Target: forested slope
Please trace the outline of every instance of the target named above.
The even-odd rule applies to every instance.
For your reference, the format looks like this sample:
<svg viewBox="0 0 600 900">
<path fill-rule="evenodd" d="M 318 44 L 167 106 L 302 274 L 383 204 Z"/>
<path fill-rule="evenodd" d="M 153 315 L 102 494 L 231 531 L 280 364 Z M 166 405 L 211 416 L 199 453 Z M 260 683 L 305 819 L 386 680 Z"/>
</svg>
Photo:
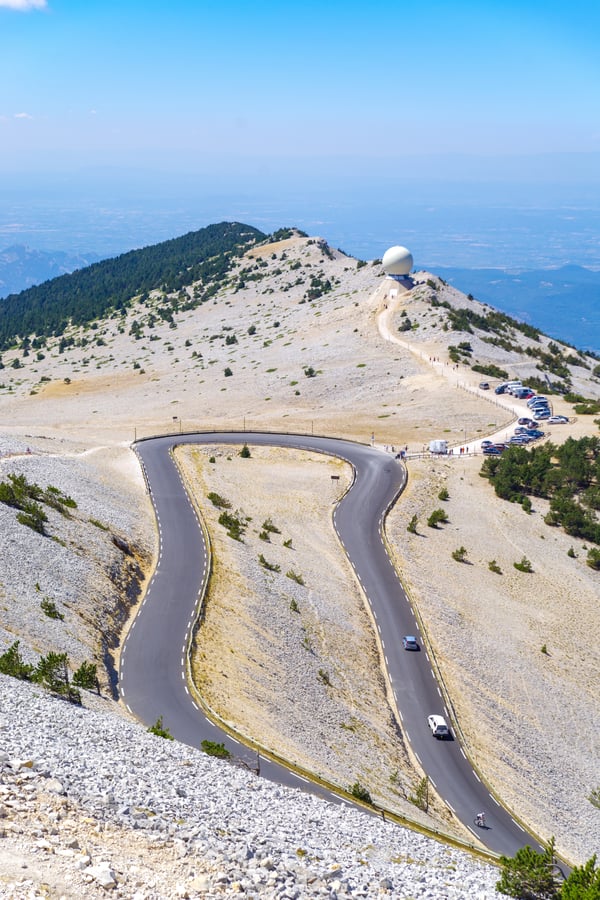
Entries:
<svg viewBox="0 0 600 900">
<path fill-rule="evenodd" d="M 64 275 L 10 296 L 0 303 L 0 349 L 8 349 L 16 340 L 33 334 L 40 336 L 59 335 L 68 324 L 82 325 L 107 315 L 113 310 L 126 308 L 133 296 L 161 287 L 170 293 L 193 281 L 207 278 L 214 281 L 227 272 L 231 259 L 242 254 L 248 247 L 264 239 L 265 235 L 253 227 L 237 223 L 220 223 L 152 246 L 128 252 L 117 257 L 99 262 L 70 274 Z"/>
</svg>

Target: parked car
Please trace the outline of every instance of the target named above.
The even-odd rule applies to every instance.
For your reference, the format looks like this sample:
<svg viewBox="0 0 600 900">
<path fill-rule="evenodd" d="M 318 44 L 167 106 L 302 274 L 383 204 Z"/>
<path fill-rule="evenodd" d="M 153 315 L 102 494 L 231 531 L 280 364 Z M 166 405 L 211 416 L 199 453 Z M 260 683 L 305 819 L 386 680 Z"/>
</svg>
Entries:
<svg viewBox="0 0 600 900">
<path fill-rule="evenodd" d="M 509 439 L 509 443 L 513 445 L 524 445 L 530 443 L 533 439 L 526 435 L 514 435 Z"/>
<path fill-rule="evenodd" d="M 515 435 L 526 434 L 528 429 L 524 426 L 519 426 L 514 429 L 514 433 Z"/>
<path fill-rule="evenodd" d="M 547 420 L 548 424 L 567 424 L 569 421 L 568 417 L 560 415 L 553 415 Z"/>
<path fill-rule="evenodd" d="M 482 451 L 484 455 L 496 456 L 500 456 L 502 454 L 503 450 L 493 445 L 485 448 Z"/>
<path fill-rule="evenodd" d="M 544 436 L 545 433 L 539 429 L 533 428 L 528 430 L 524 433 L 528 436 L 534 439 L 538 439 Z"/>
<path fill-rule="evenodd" d="M 548 419 L 552 416 L 550 409 L 540 409 L 535 412 L 536 419 L 540 420 L 544 420 Z"/>
<path fill-rule="evenodd" d="M 493 441 L 486 439 L 481 441 L 481 448 L 484 449 L 493 445 Z"/>
<path fill-rule="evenodd" d="M 512 394 L 518 399 L 528 399 L 534 396 L 534 392 L 529 388 L 525 387 L 517 388 L 512 390 Z"/>
<path fill-rule="evenodd" d="M 403 639 L 403 646 L 405 650 L 419 651 L 420 648 L 416 637 L 412 636 L 404 636 Z"/>
<path fill-rule="evenodd" d="M 522 426 L 531 427 L 535 427 L 536 422 L 532 419 L 527 417 L 520 417 L 518 420 L 518 424 Z"/>
<path fill-rule="evenodd" d="M 527 406 L 530 407 L 538 403 L 543 402 L 548 404 L 548 400 L 546 397 L 539 395 L 535 395 L 529 398 L 527 402 Z"/>
<path fill-rule="evenodd" d="M 484 390 L 489 390 L 490 386 L 488 382 L 480 382 L 479 385 L 479 389 Z"/>
<path fill-rule="evenodd" d="M 495 394 L 502 394 L 506 392 L 506 384 L 499 384 L 495 389 Z"/>
<path fill-rule="evenodd" d="M 427 721 L 433 735 L 438 739 L 445 739 L 451 735 L 447 724 L 444 718 L 439 715 L 429 715 Z"/>
</svg>

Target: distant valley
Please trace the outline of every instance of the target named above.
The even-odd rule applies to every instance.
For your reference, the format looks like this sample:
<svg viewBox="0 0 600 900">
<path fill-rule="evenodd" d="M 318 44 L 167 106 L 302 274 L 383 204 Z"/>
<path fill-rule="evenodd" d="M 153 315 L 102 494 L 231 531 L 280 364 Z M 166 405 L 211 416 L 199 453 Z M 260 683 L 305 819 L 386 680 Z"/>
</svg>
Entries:
<svg viewBox="0 0 600 900">
<path fill-rule="evenodd" d="M 15 244 L 0 251 L 0 299 L 61 275 L 73 272 L 77 269 L 83 268 L 102 258 L 96 253 L 90 252 L 85 254 L 69 253 L 62 251 L 47 251 L 37 250 L 22 244 Z"/>
<path fill-rule="evenodd" d="M 550 336 L 569 342 L 580 349 L 600 353 L 600 272 L 575 265 L 567 265 L 559 268 L 513 271 L 491 268 L 473 269 L 435 266 L 435 271 L 452 285 L 465 293 L 470 293 L 477 299 L 530 324 L 534 324 Z"/>
</svg>

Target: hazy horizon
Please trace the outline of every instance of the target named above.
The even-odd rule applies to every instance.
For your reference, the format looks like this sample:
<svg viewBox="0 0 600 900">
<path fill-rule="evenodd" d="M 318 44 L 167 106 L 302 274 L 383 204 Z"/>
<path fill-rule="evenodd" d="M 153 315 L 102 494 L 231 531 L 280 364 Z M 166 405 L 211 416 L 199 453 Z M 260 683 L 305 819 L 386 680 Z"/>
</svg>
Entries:
<svg viewBox="0 0 600 900">
<path fill-rule="evenodd" d="M 600 6 L 579 0 L 566 6 L 558 0 L 514 0 L 485 4 L 469 0 L 394 3 L 390 0 L 307 2 L 294 8 L 269 0 L 254 6 L 239 0 L 210 4 L 179 0 L 166 5 L 155 0 L 0 0 L 0 248 L 22 242 L 34 248 L 108 256 L 162 241 L 225 219 L 245 222 L 267 232 L 285 225 L 297 226 L 360 258 L 377 258 L 393 243 L 409 245 L 418 267 L 552 268 L 571 263 L 600 270 Z"/>
</svg>

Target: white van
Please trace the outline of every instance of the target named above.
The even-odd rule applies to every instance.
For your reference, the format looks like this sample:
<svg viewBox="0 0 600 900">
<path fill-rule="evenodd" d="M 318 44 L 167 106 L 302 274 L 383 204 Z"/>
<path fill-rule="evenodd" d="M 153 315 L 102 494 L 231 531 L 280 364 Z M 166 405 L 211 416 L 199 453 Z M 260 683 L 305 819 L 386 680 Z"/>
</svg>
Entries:
<svg viewBox="0 0 600 900">
<path fill-rule="evenodd" d="M 523 387 L 522 383 L 519 379 L 518 381 L 512 381 L 507 383 L 505 389 L 509 394 L 513 394 L 515 390 L 520 389 Z"/>
</svg>

